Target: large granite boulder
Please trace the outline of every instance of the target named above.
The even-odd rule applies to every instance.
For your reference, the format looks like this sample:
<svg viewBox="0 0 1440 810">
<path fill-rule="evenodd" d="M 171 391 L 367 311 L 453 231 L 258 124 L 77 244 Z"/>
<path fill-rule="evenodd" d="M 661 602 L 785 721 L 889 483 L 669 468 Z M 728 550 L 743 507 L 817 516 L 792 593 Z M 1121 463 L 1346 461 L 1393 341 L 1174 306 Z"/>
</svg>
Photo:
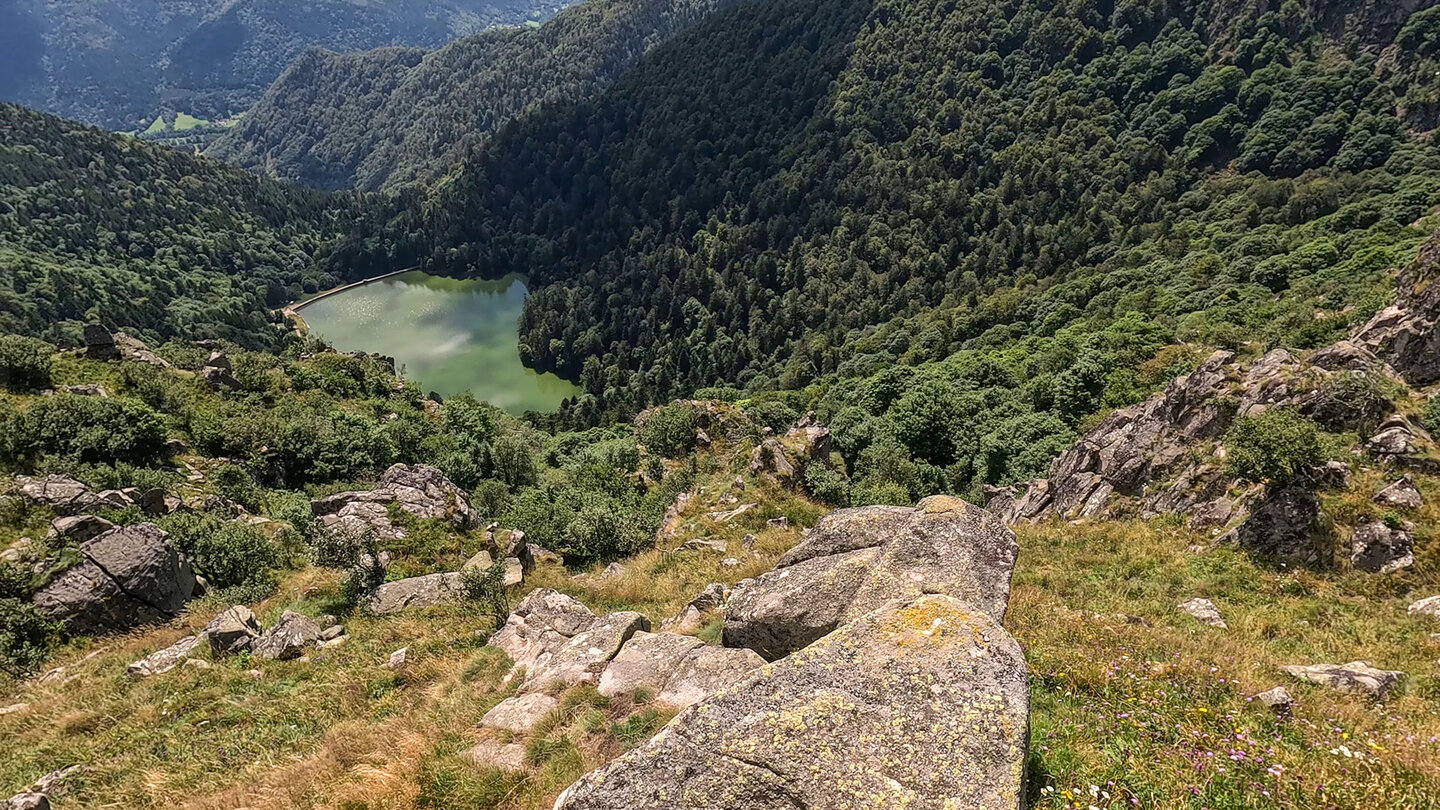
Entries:
<svg viewBox="0 0 1440 810">
<path fill-rule="evenodd" d="M 404 529 L 389 520 L 389 506 L 393 504 L 416 518 L 444 520 L 460 531 L 476 527 L 478 520 L 465 493 L 436 468 L 424 465 L 395 464 L 384 472 L 374 490 L 342 492 L 312 502 L 312 510 L 323 530 L 355 533 L 372 532 L 381 538 L 398 539 L 406 536 Z"/>
<path fill-rule="evenodd" d="M 124 631 L 140 625 L 165 621 L 175 616 L 195 592 L 196 579 L 188 561 L 174 548 L 163 531 L 151 524 L 136 524 L 107 531 L 79 545 L 81 561 L 59 575 L 35 593 L 33 600 L 37 611 L 49 619 L 64 622 L 73 633 L 88 633 Z"/>
<path fill-rule="evenodd" d="M 601 694 L 611 697 L 643 690 L 662 703 L 678 708 L 684 708 L 739 681 L 765 662 L 758 654 L 748 649 L 735 649 L 707 645 L 695 637 L 665 632 L 655 633 L 637 632 L 608 664 L 596 687 Z"/>
<path fill-rule="evenodd" d="M 654 738 L 576 782 L 557 799 L 556 810 L 710 810 L 717 808 L 788 810 L 807 807 L 1014 810 L 1020 806 L 1028 735 L 1028 697 L 1025 660 L 1021 648 L 990 614 L 945 595 L 926 595 L 867 613 L 782 661 L 759 668 L 734 685 L 686 709 Z"/>
<path fill-rule="evenodd" d="M 464 598 L 466 594 L 464 575 L 458 572 L 446 572 L 419 576 L 383 583 L 364 604 L 369 611 L 378 615 L 384 615 L 408 609 L 426 607 L 447 602 L 457 601 Z"/>
<path fill-rule="evenodd" d="M 1311 682 L 1342 693 L 1365 696 L 1382 700 L 1394 686 L 1406 678 L 1405 672 L 1378 669 L 1365 661 L 1353 661 L 1345 664 L 1326 664 L 1281 666 L 1281 670 L 1294 677 Z"/>
<path fill-rule="evenodd" d="M 508 655 L 514 663 L 512 675 L 519 670 L 532 671 L 543 665 L 572 638 L 589 628 L 596 618 L 590 610 L 573 598 L 547 588 L 539 588 L 529 594 L 513 609 L 504 626 L 490 639 L 489 644 L 500 649 Z"/>
<path fill-rule="evenodd" d="M 725 647 L 748 647 L 771 661 L 808 645 L 848 621 L 894 599 L 906 599 L 930 592 L 957 597 L 999 621 L 1003 618 L 1018 547 L 1013 533 L 993 514 L 949 496 L 931 496 L 913 508 L 877 506 L 835 511 L 822 519 L 801 543 L 783 556 L 771 572 L 737 584 L 727 606 L 723 635 Z"/>
<path fill-rule="evenodd" d="M 546 656 L 538 658 L 526 671 L 526 678 L 521 687 L 522 692 L 538 691 L 556 685 L 566 687 L 581 683 L 595 683 L 605 667 L 637 631 L 649 631 L 650 625 L 646 617 L 634 611 L 621 611 L 597 618 Z"/>
</svg>

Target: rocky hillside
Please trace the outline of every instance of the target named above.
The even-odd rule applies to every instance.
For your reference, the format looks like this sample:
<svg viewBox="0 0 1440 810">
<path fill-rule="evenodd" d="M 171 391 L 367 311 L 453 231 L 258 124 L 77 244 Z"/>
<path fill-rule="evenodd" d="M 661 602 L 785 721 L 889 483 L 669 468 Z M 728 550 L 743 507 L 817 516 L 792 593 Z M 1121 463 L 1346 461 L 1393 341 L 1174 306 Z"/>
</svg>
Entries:
<svg viewBox="0 0 1440 810">
<path fill-rule="evenodd" d="M 461 162 L 469 150 L 513 119 L 548 105 L 568 103 L 584 98 L 628 71 L 647 51 L 725 3 L 714 0 L 593 0 L 568 10 L 536 29 L 496 30 L 462 38 L 435 51 L 388 49 L 357 53 L 309 52 L 290 66 L 237 127 L 207 150 L 212 156 L 266 174 L 323 189 L 359 188 L 370 190 L 437 180 Z"/>
<path fill-rule="evenodd" d="M 384 0 L 380 2 L 325 0 L 310 5 L 300 14 L 282 4 L 244 0 L 183 0 L 179 2 L 114 2 L 110 0 L 18 0 L 0 11 L 0 98 L 113 130 L 145 130 L 158 116 L 182 113 L 210 121 L 244 113 L 291 59 L 312 46 L 347 51 L 394 45 L 433 47 L 493 25 L 513 25 L 550 16 L 562 3 L 528 2 L 494 3 L 471 0 Z"/>
</svg>

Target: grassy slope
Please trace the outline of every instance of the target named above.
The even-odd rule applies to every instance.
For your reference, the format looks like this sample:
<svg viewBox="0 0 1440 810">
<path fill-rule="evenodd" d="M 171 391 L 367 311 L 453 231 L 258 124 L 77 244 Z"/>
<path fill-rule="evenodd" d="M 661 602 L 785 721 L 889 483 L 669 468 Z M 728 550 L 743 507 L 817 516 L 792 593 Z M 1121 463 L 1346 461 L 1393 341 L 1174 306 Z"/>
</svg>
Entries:
<svg viewBox="0 0 1440 810">
<path fill-rule="evenodd" d="M 1167 521 L 1045 525 L 1020 529 L 1021 551 L 1007 624 L 1027 648 L 1032 671 L 1032 802 L 1034 807 L 1437 807 L 1439 717 L 1431 710 L 1440 685 L 1433 662 L 1440 622 L 1405 615 L 1409 601 L 1440 591 L 1434 564 L 1440 553 L 1432 528 L 1440 517 L 1440 480 L 1418 476 L 1427 504 L 1409 518 L 1419 524 L 1415 569 L 1393 577 L 1273 569 Z M 461 757 L 477 738 L 479 717 L 506 695 L 504 658 L 482 644 L 494 621 L 475 605 L 456 605 L 384 618 L 348 616 L 349 642 L 294 663 L 229 659 L 138 681 L 122 675 L 127 663 L 194 630 L 227 605 L 211 598 L 169 626 L 68 646 L 52 662 L 65 672 L 54 680 L 0 683 L 0 707 L 27 702 L 27 708 L 0 716 L 0 796 L 54 768 L 80 761 L 96 769 L 56 807 L 333 808 L 484 807 L 545 808 L 572 779 L 653 733 L 669 716 L 629 699 L 609 701 L 584 688 L 566 693 L 565 707 L 526 742 L 532 763 L 520 777 L 478 768 Z M 728 525 L 715 525 L 707 516 L 745 467 L 749 445 L 717 446 L 701 456 L 697 490 L 669 547 L 697 535 L 725 539 L 742 566 L 722 569 L 719 555 L 649 550 L 627 561 L 624 574 L 605 579 L 542 567 L 525 584 L 571 592 L 597 611 L 638 608 L 658 624 L 710 581 L 734 582 L 766 570 L 825 510 L 803 498 L 751 480 L 738 499 L 761 506 Z M 1359 660 L 1409 672 L 1410 679 L 1381 705 L 1296 683 L 1277 671 L 1283 664 Z M 290 608 L 314 614 L 337 610 L 337 579 L 329 572 L 307 569 L 290 573 L 277 593 L 255 608 L 265 621 Z M 1332 519 L 1375 508 L 1367 499 L 1387 475 L 1361 463 L 1351 490 L 1324 498 Z M 1284 683 L 1299 700 L 1294 721 L 1277 721 L 1247 695 Z M 1215 599 L 1231 629 L 1209 629 L 1174 609 L 1192 595 Z M 475 535 L 450 537 L 446 564 L 479 546 Z M 409 666 L 397 673 L 380 666 L 399 647 L 409 647 Z M 781 513 L 791 517 L 791 530 L 769 529 L 764 521 Z M 745 554 L 739 539 L 749 531 L 759 535 L 754 551 Z M 83 376 L 90 363 L 62 368 L 67 381 Z M 719 629 L 713 618 L 698 634 L 713 642 Z M 431 560 L 401 561 L 420 570 Z"/>
</svg>

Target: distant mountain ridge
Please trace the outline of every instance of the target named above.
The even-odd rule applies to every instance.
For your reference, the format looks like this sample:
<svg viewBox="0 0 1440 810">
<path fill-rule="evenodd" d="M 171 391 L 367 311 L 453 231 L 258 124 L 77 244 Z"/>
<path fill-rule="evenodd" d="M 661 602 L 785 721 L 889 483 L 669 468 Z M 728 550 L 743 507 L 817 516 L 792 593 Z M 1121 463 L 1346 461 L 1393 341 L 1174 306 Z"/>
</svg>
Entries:
<svg viewBox="0 0 1440 810">
<path fill-rule="evenodd" d="M 115 130 L 143 129 L 161 113 L 174 110 L 207 119 L 230 117 L 247 109 L 295 56 L 312 46 L 348 51 L 391 45 L 435 47 L 490 26 L 543 19 L 565 5 L 565 0 L 313 0 L 301 8 L 271 0 L 9 0 L 0 5 L 0 99 Z"/>
<path fill-rule="evenodd" d="M 418 181 L 434 181 L 460 163 L 469 149 L 518 115 L 544 105 L 570 102 L 608 84 L 636 64 L 643 54 L 731 0 L 595 0 L 567 9 L 542 26 L 487 31 L 463 38 L 433 52 L 410 48 L 388 48 L 344 54 L 312 49 L 292 63 L 239 125 L 210 148 L 209 154 L 237 165 L 323 189 L 358 188 L 372 190 Z"/>
</svg>

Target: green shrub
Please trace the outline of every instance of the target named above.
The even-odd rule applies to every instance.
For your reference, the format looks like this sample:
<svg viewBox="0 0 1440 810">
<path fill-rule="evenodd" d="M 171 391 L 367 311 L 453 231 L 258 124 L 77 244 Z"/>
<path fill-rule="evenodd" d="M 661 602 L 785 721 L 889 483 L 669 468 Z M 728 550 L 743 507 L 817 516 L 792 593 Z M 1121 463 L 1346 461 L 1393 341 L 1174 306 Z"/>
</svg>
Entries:
<svg viewBox="0 0 1440 810">
<path fill-rule="evenodd" d="M 654 409 L 641 431 L 640 440 L 650 452 L 671 458 L 678 458 L 695 448 L 697 425 L 694 411 L 690 406 L 680 403 L 674 403 Z"/>
<path fill-rule="evenodd" d="M 51 385 L 51 358 L 55 348 L 50 344 L 37 339 L 15 335 L 0 335 L 0 388 L 12 390 L 23 390 L 47 388 Z"/>
<path fill-rule="evenodd" d="M 521 436 L 510 434 L 498 437 L 493 448 L 493 458 L 496 476 L 513 489 L 534 484 L 537 478 L 537 471 L 531 449 Z"/>
<path fill-rule="evenodd" d="M 747 405 L 743 409 L 749 417 L 760 425 L 769 427 L 776 432 L 782 432 L 798 419 L 799 414 L 783 402 L 776 400 L 765 400 Z"/>
<path fill-rule="evenodd" d="M 847 506 L 849 501 L 849 482 L 844 476 L 821 464 L 809 464 L 804 473 L 806 490 L 814 497 L 827 505 L 839 507 Z"/>
<path fill-rule="evenodd" d="M 273 542 L 258 528 L 215 516 L 181 512 L 161 519 L 157 524 L 168 533 L 177 549 L 186 555 L 196 572 L 204 576 L 212 586 L 221 589 L 242 588 L 252 593 L 269 589 L 274 585 L 272 569 L 279 565 L 279 554 Z"/>
<path fill-rule="evenodd" d="M 29 602 L 15 598 L 0 598 L 0 670 L 14 677 L 22 677 L 32 674 L 46 655 L 56 639 L 59 631 L 54 624 L 40 616 Z"/>
<path fill-rule="evenodd" d="M 510 612 L 510 605 L 504 582 L 506 564 L 504 559 L 496 559 L 492 565 L 486 568 L 473 567 L 464 569 L 462 575 L 465 591 L 468 598 L 478 603 L 481 608 L 494 619 L 497 628 L 507 620 Z"/>
<path fill-rule="evenodd" d="M 347 572 L 347 578 L 342 586 L 342 596 L 348 604 L 355 605 L 372 594 L 385 582 L 386 570 L 380 539 L 371 529 L 357 532 L 334 530 L 320 531 L 312 533 L 310 549 L 311 561 L 316 566 L 340 569 Z"/>
<path fill-rule="evenodd" d="M 9 442 L 15 456 L 33 458 L 47 454 L 66 456 L 80 461 L 111 464 L 122 462 L 141 464 L 158 459 L 163 454 L 166 437 L 165 430 L 159 414 L 139 400 L 60 395 L 39 400 L 10 421 Z"/>
<path fill-rule="evenodd" d="M 1227 472 L 1234 477 L 1255 482 L 1287 483 L 1324 460 L 1318 430 L 1313 423 L 1288 410 L 1275 409 L 1257 416 L 1238 418 L 1225 438 Z"/>
</svg>

